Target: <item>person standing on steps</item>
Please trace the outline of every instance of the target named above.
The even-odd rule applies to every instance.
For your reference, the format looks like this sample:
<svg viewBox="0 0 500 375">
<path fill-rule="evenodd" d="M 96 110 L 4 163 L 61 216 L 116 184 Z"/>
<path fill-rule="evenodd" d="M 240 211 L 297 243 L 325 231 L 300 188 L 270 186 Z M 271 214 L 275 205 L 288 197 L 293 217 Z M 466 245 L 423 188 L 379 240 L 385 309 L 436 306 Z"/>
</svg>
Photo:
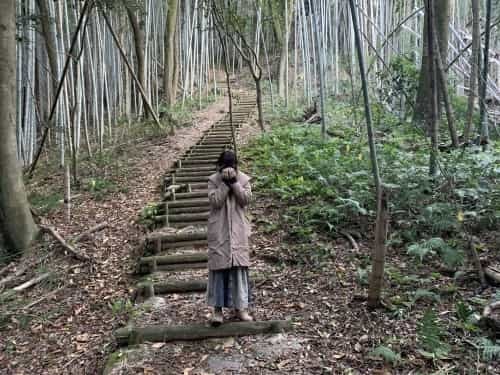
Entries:
<svg viewBox="0 0 500 375">
<path fill-rule="evenodd" d="M 252 195 L 250 181 L 250 177 L 238 170 L 236 157 L 234 151 L 228 150 L 222 153 L 217 162 L 217 172 L 209 177 L 208 184 L 208 194 L 210 206 L 207 235 L 208 243 L 208 265 L 209 273 L 207 291 L 207 303 L 214 308 L 211 320 L 211 325 L 220 325 L 223 321 L 223 308 L 234 309 L 236 317 L 243 321 L 252 321 L 253 319 L 248 312 L 250 296 L 249 265 L 249 245 L 250 225 L 245 214 Z"/>
</svg>

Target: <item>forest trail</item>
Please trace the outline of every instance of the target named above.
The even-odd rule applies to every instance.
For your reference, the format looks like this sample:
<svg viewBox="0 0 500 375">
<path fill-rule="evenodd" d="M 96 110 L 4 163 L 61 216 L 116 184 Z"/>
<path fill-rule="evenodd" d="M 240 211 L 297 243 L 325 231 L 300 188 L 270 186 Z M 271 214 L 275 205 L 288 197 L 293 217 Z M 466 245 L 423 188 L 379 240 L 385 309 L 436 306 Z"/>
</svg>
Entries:
<svg viewBox="0 0 500 375">
<path fill-rule="evenodd" d="M 227 338 L 222 342 L 224 347 L 234 342 L 234 337 L 274 333 L 281 335 L 275 336 L 272 343 L 268 342 L 268 352 L 276 357 L 289 350 L 290 345 L 286 344 L 282 333 L 292 328 L 291 321 L 283 319 L 248 322 L 231 321 L 216 328 L 208 324 L 208 311 L 205 305 L 205 297 L 207 274 L 206 224 L 209 208 L 206 183 L 208 176 L 215 171 L 215 162 L 224 149 L 233 148 L 240 129 L 247 124 L 256 108 L 256 97 L 245 93 L 235 95 L 232 119 L 233 127 L 228 113 L 204 132 L 198 142 L 182 154 L 165 176 L 162 201 L 149 208 L 148 219 L 155 230 L 146 236 L 141 256 L 137 261 L 136 274 L 143 276 L 133 293 L 133 300 L 137 303 L 126 327 L 117 330 L 114 335 L 119 346 L 135 345 L 140 344 L 143 349 L 124 349 L 111 355 L 104 374 L 122 374 L 148 360 L 147 349 L 149 344 L 154 349 L 162 348 L 166 342 L 181 341 L 196 341 L 217 338 Z M 206 361 L 208 373 L 218 373 L 237 370 L 244 365 L 243 361 L 207 356 Z M 260 285 L 269 280 L 254 271 L 254 277 Z M 178 373 L 177 369 L 155 368 L 157 372 Z M 257 267 L 260 273 L 264 267 Z"/>
</svg>

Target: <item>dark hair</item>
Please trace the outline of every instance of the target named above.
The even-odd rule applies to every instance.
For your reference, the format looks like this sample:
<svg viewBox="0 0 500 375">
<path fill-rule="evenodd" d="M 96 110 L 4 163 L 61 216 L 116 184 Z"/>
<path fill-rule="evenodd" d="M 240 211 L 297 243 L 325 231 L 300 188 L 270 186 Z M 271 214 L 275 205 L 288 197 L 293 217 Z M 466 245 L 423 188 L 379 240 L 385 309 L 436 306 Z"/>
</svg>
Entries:
<svg viewBox="0 0 500 375">
<path fill-rule="evenodd" d="M 218 159 L 216 164 L 218 169 L 222 169 L 227 167 L 231 167 L 235 169 L 237 169 L 238 162 L 236 156 L 235 152 L 232 150 L 224 150 L 220 155 Z"/>
</svg>

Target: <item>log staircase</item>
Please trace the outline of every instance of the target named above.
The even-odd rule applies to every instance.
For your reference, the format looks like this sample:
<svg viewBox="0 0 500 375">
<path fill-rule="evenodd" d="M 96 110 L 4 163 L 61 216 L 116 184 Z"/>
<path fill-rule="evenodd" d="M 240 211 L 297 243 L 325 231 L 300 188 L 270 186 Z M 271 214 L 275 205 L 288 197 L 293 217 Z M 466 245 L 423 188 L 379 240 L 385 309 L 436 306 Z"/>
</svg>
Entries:
<svg viewBox="0 0 500 375">
<path fill-rule="evenodd" d="M 156 296 L 174 294 L 202 294 L 206 293 L 207 277 L 193 278 L 194 270 L 207 270 L 207 220 L 209 212 L 207 185 L 208 177 L 215 172 L 215 162 L 222 151 L 233 147 L 233 135 L 228 113 L 224 118 L 212 125 L 202 136 L 199 141 L 181 156 L 167 173 L 164 179 L 163 196 L 161 201 L 157 203 L 153 220 L 158 229 L 146 237 L 143 253 L 137 264 L 137 273 L 141 276 L 162 273 L 161 281 L 144 281 L 139 283 L 134 293 L 134 299 L 146 301 Z M 114 332 L 117 343 L 122 346 L 147 342 L 163 342 L 183 340 L 200 340 L 216 337 L 239 336 L 282 332 L 291 328 L 291 322 L 284 321 L 227 322 L 218 327 L 211 327 L 201 315 L 197 322 L 186 324 L 161 324 L 146 326 L 131 324 Z M 248 121 L 256 106 L 255 96 L 242 95 L 236 98 L 233 108 L 233 124 L 236 134 Z M 200 307 L 192 305 L 193 313 Z"/>
</svg>

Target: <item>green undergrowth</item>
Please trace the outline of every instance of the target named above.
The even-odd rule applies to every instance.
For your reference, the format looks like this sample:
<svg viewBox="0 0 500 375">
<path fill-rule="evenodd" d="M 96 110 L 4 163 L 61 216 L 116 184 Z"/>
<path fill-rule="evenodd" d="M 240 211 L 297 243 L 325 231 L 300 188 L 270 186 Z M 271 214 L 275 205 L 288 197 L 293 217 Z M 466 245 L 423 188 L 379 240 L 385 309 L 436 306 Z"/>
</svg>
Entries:
<svg viewBox="0 0 500 375">
<path fill-rule="evenodd" d="M 334 135 L 323 142 L 318 125 L 304 125 L 293 120 L 297 117 L 296 111 L 290 116 L 278 111 L 274 115 L 274 125 L 271 131 L 256 140 L 244 150 L 244 155 L 250 162 L 257 190 L 271 194 L 283 202 L 287 208 L 283 215 L 282 223 L 291 237 L 298 242 L 308 242 L 316 231 L 334 237 L 345 230 L 361 237 L 370 235 L 375 216 L 374 189 L 369 150 L 363 126 L 353 124 L 353 108 L 337 104 L 328 110 L 329 133 Z M 461 261 L 463 233 L 477 234 L 497 229 L 500 221 L 500 148 L 498 142 L 486 153 L 474 147 L 439 154 L 441 175 L 433 180 L 428 175 L 429 145 L 419 130 L 374 107 L 377 134 L 377 148 L 382 178 L 390 191 L 389 205 L 391 218 L 391 236 L 388 244 L 398 247 L 408 247 L 408 251 L 419 259 L 438 254 L 448 263 L 454 264 Z M 357 108 L 357 118 L 361 120 L 362 115 Z"/>
<path fill-rule="evenodd" d="M 452 358 L 462 358 L 461 366 L 469 361 L 495 367 L 500 359 L 500 343 L 481 322 L 481 314 L 486 305 L 500 298 L 491 288 L 477 293 L 478 282 L 465 276 L 467 247 L 471 242 L 482 258 L 495 262 L 500 218 L 500 144 L 496 141 L 486 153 L 476 147 L 439 153 L 440 175 L 434 179 L 428 177 L 429 143 L 421 130 L 374 105 L 373 110 L 381 175 L 389 194 L 390 223 L 384 293 L 385 315 L 395 326 L 404 325 L 408 335 L 389 334 L 376 343 L 368 358 L 384 361 L 387 365 L 399 370 L 415 366 L 415 358 L 419 358 L 421 367 L 438 369 Z M 271 235 L 281 230 L 288 238 L 281 251 L 300 264 L 313 264 L 316 270 L 331 272 L 332 262 L 352 270 L 336 273 L 341 285 L 365 291 L 369 281 L 371 261 L 369 251 L 339 251 L 332 240 L 349 232 L 360 243 L 371 244 L 376 211 L 374 187 L 362 109 L 337 103 L 328 105 L 328 139 L 322 142 L 319 124 L 307 125 L 301 121 L 302 108 L 278 108 L 268 114 L 273 128 L 241 151 L 253 178 L 253 187 L 259 196 L 271 197 L 280 215 L 277 219 L 271 215 L 257 218 L 256 222 L 262 232 Z"/>
</svg>

